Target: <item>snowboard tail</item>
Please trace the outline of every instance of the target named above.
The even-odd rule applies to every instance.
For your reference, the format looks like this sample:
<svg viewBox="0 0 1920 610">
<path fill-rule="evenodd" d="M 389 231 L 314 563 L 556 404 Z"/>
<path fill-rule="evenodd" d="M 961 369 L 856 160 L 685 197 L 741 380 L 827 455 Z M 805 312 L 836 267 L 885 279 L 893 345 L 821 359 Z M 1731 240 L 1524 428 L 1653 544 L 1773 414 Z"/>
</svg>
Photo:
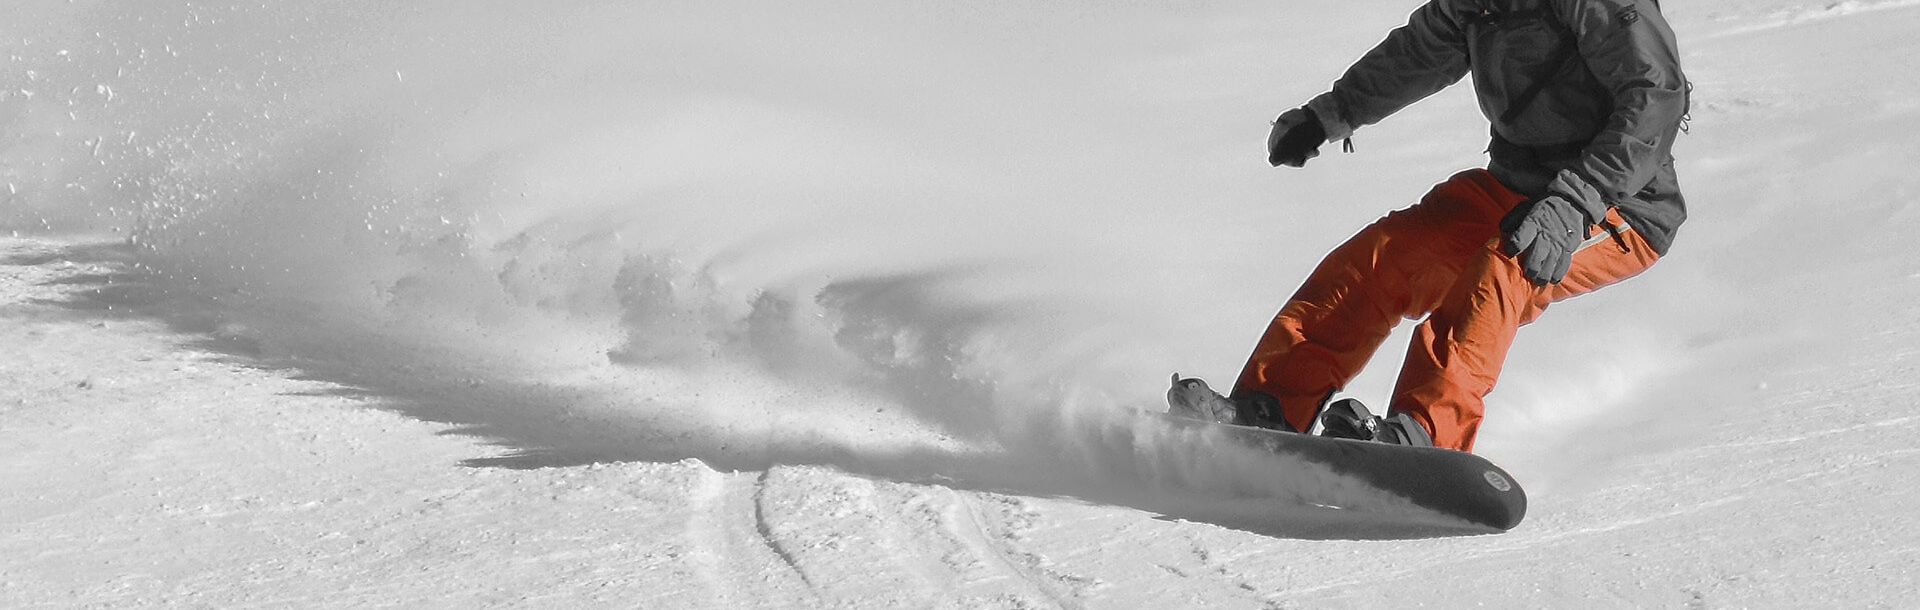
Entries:
<svg viewBox="0 0 1920 610">
<path fill-rule="evenodd" d="M 1423 508 L 1476 524 L 1505 531 L 1517 526 L 1524 518 L 1527 504 L 1525 493 L 1515 478 L 1493 463 L 1473 454 L 1445 449 L 1407 446 L 1317 436 L 1172 416 L 1164 417 L 1178 426 L 1205 427 L 1229 440 L 1280 455 L 1321 464 L 1341 474 L 1403 497 Z"/>
</svg>

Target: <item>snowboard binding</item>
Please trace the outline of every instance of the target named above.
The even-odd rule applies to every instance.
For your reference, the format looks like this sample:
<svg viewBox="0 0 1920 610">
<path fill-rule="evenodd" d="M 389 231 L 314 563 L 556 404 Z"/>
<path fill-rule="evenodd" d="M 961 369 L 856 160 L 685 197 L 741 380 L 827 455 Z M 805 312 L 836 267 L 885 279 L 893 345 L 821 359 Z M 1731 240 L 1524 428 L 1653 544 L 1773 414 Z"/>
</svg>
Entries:
<svg viewBox="0 0 1920 610">
<path fill-rule="evenodd" d="M 1199 378 L 1182 378 L 1174 372 L 1167 396 L 1170 415 L 1218 423 L 1248 426 L 1292 432 L 1297 432 L 1284 420 L 1277 400 L 1258 392 L 1228 397 L 1220 395 Z"/>
<path fill-rule="evenodd" d="M 1433 443 L 1427 430 L 1406 413 L 1394 413 L 1384 418 L 1373 415 L 1360 401 L 1350 398 L 1343 398 L 1330 404 L 1321 416 L 1322 436 L 1409 446 L 1432 447 Z"/>
</svg>

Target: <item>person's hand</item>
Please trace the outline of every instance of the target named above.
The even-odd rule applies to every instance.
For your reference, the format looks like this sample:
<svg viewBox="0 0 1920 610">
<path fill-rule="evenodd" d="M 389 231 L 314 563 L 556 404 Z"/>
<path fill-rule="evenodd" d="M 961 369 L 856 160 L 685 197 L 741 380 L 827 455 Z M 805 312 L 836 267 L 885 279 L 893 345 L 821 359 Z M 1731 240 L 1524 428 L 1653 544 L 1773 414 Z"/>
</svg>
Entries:
<svg viewBox="0 0 1920 610">
<path fill-rule="evenodd" d="M 1573 254 L 1588 237 L 1593 223 L 1577 205 L 1558 195 L 1549 195 L 1518 207 L 1502 223 L 1506 235 L 1505 250 L 1508 256 L 1519 257 L 1524 276 L 1538 285 L 1556 284 L 1564 279 L 1570 267 Z"/>
<path fill-rule="evenodd" d="M 1597 189 L 1573 170 L 1563 168 L 1547 184 L 1546 195 L 1518 206 L 1501 221 L 1501 229 L 1505 236 L 1505 252 L 1510 256 L 1519 257 L 1525 276 L 1538 285 L 1556 284 L 1564 279 L 1570 267 L 1572 256 L 1589 236 L 1594 226 L 1607 221 L 1608 207 Z"/>
<path fill-rule="evenodd" d="M 1327 136 L 1325 130 L 1314 111 L 1303 107 L 1293 109 L 1281 114 L 1273 123 L 1273 128 L 1267 142 L 1270 164 L 1276 166 L 1303 167 L 1307 160 L 1318 156 L 1320 146 L 1326 142 Z"/>
</svg>

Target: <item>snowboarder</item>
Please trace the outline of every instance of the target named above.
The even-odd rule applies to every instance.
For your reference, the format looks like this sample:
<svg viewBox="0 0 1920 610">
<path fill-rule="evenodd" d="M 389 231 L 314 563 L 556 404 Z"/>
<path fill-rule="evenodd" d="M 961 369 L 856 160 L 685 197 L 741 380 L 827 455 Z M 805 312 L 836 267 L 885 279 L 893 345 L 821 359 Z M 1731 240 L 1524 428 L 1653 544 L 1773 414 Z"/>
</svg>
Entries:
<svg viewBox="0 0 1920 610">
<path fill-rule="evenodd" d="M 1462 171 L 1436 186 L 1415 205 L 1387 214 L 1329 253 L 1271 322 L 1227 398 L 1195 379 L 1176 379 L 1169 396 L 1174 407 L 1248 425 L 1306 432 L 1318 417 L 1327 435 L 1471 451 L 1482 414 L 1518 328 L 1536 319 L 1550 304 L 1634 277 L 1665 255 L 1686 212 L 1669 152 L 1690 103 L 1674 36 L 1654 0 L 1431 0 L 1348 69 L 1327 92 L 1277 117 L 1266 145 L 1272 166 L 1302 167 L 1327 142 L 1349 139 L 1353 132 L 1471 75 L 1481 109 L 1492 122 L 1489 166 Z M 1402 316 L 1422 320 L 1407 351 L 1385 418 L 1376 417 L 1354 399 L 1327 402 L 1363 366 Z"/>
</svg>

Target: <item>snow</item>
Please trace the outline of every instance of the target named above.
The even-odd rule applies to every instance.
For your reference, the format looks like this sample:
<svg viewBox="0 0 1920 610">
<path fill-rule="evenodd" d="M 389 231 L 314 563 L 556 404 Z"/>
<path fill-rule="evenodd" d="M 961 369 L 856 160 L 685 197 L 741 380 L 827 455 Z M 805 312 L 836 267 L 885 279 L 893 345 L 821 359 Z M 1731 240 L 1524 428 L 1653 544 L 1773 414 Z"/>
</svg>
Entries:
<svg viewBox="0 0 1920 610">
<path fill-rule="evenodd" d="M 1392 528 L 1369 516 L 1406 510 L 1398 499 L 1299 464 L 1283 467 L 1147 424 L 1172 370 L 1224 380 L 1310 265 L 1353 230 L 1477 159 L 1485 129 L 1463 84 L 1358 135 L 1359 154 L 1326 154 L 1301 171 L 1268 169 L 1257 149 L 1269 116 L 1316 93 L 1418 1 L 1181 6 L 839 6 L 407 3 L 134 3 L 22 0 L 0 27 L 0 231 L 0 455 L 0 607 L 1267 607 L 1902 607 L 1920 586 L 1912 407 L 1920 390 L 1920 263 L 1909 238 L 1920 226 L 1914 1 L 1723 0 L 1668 4 L 1696 90 L 1691 129 L 1676 149 L 1692 215 L 1669 258 L 1638 279 L 1564 304 L 1523 332 L 1491 405 L 1478 451 L 1517 475 L 1533 500 L 1527 522 L 1501 535 L 1417 515 Z M 1377 402 L 1390 386 L 1404 327 L 1349 393 Z"/>
</svg>

